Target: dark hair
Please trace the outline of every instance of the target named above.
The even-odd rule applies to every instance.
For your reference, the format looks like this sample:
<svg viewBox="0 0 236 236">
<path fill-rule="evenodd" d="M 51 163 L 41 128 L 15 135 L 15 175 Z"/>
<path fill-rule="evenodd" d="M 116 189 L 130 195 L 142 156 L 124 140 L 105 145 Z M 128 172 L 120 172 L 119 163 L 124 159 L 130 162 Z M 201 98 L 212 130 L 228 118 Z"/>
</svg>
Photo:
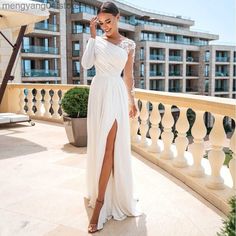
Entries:
<svg viewBox="0 0 236 236">
<path fill-rule="evenodd" d="M 118 8 L 113 2 L 108 1 L 106 2 L 105 2 L 99 7 L 97 11 L 97 16 L 100 13 L 109 13 L 113 15 L 114 16 L 115 16 L 119 13 L 119 9 Z"/>
</svg>

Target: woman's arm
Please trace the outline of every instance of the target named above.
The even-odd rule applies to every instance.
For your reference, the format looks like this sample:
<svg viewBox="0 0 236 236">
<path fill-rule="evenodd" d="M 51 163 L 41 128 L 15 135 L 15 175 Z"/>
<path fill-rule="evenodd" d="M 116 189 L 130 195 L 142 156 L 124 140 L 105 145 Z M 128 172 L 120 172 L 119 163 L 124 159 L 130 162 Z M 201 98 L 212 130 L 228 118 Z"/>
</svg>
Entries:
<svg viewBox="0 0 236 236">
<path fill-rule="evenodd" d="M 95 38 L 91 37 L 88 41 L 87 45 L 82 57 L 81 63 L 84 69 L 88 69 L 92 67 L 94 65 L 95 55 Z"/>
<path fill-rule="evenodd" d="M 134 42 L 130 50 L 129 51 L 128 58 L 126 64 L 124 68 L 124 82 L 125 82 L 128 94 L 129 102 L 130 105 L 134 105 L 135 104 L 134 99 L 134 84 L 133 67 L 134 63 L 135 49 L 135 44 Z"/>
</svg>

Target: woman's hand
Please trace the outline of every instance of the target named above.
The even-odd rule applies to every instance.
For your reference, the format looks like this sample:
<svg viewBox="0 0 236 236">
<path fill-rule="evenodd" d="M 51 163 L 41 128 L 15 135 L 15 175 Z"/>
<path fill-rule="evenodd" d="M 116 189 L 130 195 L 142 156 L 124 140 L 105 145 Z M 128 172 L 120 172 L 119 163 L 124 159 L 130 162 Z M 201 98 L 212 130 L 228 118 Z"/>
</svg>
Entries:
<svg viewBox="0 0 236 236">
<path fill-rule="evenodd" d="M 137 113 L 137 109 L 135 105 L 133 104 L 134 105 L 130 105 L 129 117 L 133 119 L 133 117 L 134 119 Z"/>
<path fill-rule="evenodd" d="M 95 38 L 96 36 L 96 32 L 97 20 L 98 20 L 97 16 L 96 16 L 92 18 L 90 22 L 90 33 L 92 38 Z"/>
</svg>

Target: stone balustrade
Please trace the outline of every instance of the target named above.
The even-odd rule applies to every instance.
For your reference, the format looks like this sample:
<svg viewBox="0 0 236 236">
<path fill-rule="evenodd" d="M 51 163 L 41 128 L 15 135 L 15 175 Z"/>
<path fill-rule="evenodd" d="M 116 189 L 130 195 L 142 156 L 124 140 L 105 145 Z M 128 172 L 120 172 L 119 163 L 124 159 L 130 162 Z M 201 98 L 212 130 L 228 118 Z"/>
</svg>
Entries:
<svg viewBox="0 0 236 236">
<path fill-rule="evenodd" d="M 162 168 L 183 182 L 197 192 L 222 211 L 227 214 L 229 210 L 227 202 L 230 197 L 236 193 L 236 133 L 232 127 L 232 132 L 226 134 L 224 127 L 225 119 L 234 128 L 236 117 L 236 104 L 234 99 L 222 98 L 176 93 L 160 92 L 136 89 L 135 98 L 137 106 L 139 110 L 138 114 L 135 118 L 130 120 L 131 124 L 131 135 L 132 149 L 144 157 Z M 0 108 L 0 112 L 7 112 L 26 113 L 30 115 L 32 119 L 48 120 L 63 123 L 62 116 L 61 100 L 64 93 L 75 85 L 23 84 L 9 84 L 5 93 L 3 102 Z M 227 149 L 232 152 L 232 158 L 229 163 L 229 168 L 223 164 L 225 160 L 225 150 Z M 205 158 L 206 153 L 208 158 Z"/>
</svg>

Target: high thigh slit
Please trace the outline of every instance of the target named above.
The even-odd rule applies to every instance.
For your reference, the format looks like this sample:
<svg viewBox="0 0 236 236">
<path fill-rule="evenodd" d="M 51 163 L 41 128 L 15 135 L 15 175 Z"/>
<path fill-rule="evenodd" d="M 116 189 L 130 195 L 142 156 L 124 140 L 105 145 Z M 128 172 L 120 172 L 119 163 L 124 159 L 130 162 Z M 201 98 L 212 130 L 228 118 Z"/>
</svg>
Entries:
<svg viewBox="0 0 236 236">
<path fill-rule="evenodd" d="M 113 217 L 116 220 L 122 220 L 129 216 L 137 216 L 141 215 L 138 199 L 135 199 L 133 193 L 133 178 L 131 164 L 131 152 L 130 131 L 128 97 L 127 89 L 121 74 L 123 68 L 127 60 L 128 55 L 125 49 L 108 42 L 97 35 L 96 39 L 90 38 L 87 45 L 81 61 L 83 67 L 87 69 L 95 65 L 96 70 L 96 74 L 93 78 L 90 88 L 88 104 L 87 127 L 88 138 L 87 147 L 87 167 L 86 171 L 87 181 L 87 197 L 89 200 L 89 206 L 94 208 L 98 192 L 99 181 L 106 147 L 106 143 L 108 135 L 115 121 L 117 122 L 116 138 L 115 136 L 113 155 L 114 161 L 114 173 L 110 174 L 105 193 L 104 199 L 104 203 L 101 209 L 98 220 L 97 229 L 102 229 L 105 222 Z"/>
</svg>

